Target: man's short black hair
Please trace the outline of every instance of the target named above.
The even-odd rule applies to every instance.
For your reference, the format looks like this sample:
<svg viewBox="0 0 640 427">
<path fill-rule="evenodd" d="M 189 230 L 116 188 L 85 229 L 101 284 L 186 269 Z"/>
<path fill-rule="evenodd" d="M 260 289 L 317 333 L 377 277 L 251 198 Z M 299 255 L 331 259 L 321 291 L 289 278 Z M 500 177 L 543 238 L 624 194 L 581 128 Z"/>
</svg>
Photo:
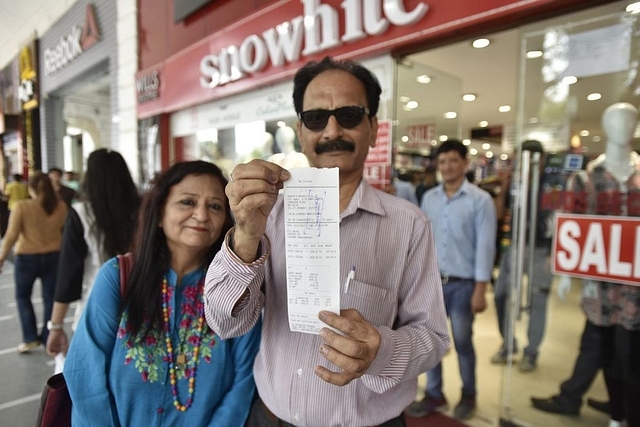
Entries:
<svg viewBox="0 0 640 427">
<path fill-rule="evenodd" d="M 57 173 L 58 175 L 62 175 L 62 170 L 60 168 L 56 167 L 53 167 L 49 169 L 48 173 Z"/>
<path fill-rule="evenodd" d="M 448 152 L 453 151 L 457 151 L 463 159 L 467 158 L 468 149 L 460 140 L 456 139 L 449 139 L 443 143 L 437 148 L 436 159 L 439 154 Z"/>
<path fill-rule="evenodd" d="M 303 112 L 303 98 L 307 87 L 312 80 L 324 71 L 333 70 L 340 70 L 345 71 L 357 78 L 364 86 L 366 93 L 368 105 L 366 106 L 369 110 L 369 117 L 375 116 L 378 112 L 381 91 L 381 87 L 376 77 L 368 69 L 356 62 L 349 60 L 342 60 L 338 61 L 328 56 L 319 61 L 313 61 L 309 62 L 299 69 L 294 77 L 293 101 L 296 113 Z"/>
</svg>

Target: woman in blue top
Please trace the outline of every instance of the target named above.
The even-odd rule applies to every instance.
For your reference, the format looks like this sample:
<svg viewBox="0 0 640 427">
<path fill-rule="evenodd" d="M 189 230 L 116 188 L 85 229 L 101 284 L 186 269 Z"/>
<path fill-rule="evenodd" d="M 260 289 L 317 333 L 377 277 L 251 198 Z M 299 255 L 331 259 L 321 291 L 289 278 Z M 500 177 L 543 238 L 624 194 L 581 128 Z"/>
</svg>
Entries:
<svg viewBox="0 0 640 427">
<path fill-rule="evenodd" d="M 233 225 L 224 189 L 227 182 L 218 167 L 205 161 L 177 163 L 159 176 L 143 199 L 133 251 L 134 261 L 123 298 L 121 296 L 118 261 L 114 258 L 106 262 L 101 268 L 71 344 L 63 371 L 73 403 L 73 426 L 242 426 L 248 414 L 255 390 L 252 372 L 253 361 L 259 345 L 260 325 L 242 337 L 223 341 L 208 327 L 204 316 L 203 283 L 206 269 L 220 247 L 226 232 Z"/>
</svg>

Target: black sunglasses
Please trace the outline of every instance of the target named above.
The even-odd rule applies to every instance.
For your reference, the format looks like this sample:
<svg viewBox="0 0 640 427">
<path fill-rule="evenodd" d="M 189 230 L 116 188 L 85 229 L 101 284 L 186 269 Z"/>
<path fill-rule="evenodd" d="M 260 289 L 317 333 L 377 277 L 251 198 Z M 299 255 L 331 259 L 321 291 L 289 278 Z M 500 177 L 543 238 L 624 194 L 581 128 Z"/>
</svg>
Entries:
<svg viewBox="0 0 640 427">
<path fill-rule="evenodd" d="M 298 117 L 309 130 L 314 131 L 322 131 L 326 126 L 330 116 L 334 116 L 340 126 L 346 129 L 350 129 L 354 128 L 360 124 L 365 114 L 369 115 L 370 111 L 367 107 L 359 106 L 347 106 L 331 110 L 323 109 L 317 109 L 309 110 L 298 113 Z"/>
</svg>

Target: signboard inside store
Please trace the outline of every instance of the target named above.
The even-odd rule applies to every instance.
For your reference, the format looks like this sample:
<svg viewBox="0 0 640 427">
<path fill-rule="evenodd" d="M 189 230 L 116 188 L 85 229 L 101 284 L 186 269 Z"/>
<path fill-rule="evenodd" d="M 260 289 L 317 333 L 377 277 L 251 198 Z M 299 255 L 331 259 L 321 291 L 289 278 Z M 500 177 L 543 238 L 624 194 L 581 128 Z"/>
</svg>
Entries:
<svg viewBox="0 0 640 427">
<path fill-rule="evenodd" d="M 557 215 L 552 250 L 552 271 L 556 274 L 566 275 L 595 280 L 640 285 L 640 218 L 630 217 L 568 214 L 562 213 Z"/>
</svg>

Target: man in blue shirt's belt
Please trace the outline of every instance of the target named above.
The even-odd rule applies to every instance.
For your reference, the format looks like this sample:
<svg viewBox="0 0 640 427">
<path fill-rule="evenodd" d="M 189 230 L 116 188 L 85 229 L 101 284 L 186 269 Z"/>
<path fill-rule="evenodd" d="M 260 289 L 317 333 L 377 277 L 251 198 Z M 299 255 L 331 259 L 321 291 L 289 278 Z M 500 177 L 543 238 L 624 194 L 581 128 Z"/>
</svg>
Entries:
<svg viewBox="0 0 640 427">
<path fill-rule="evenodd" d="M 474 414 L 476 405 L 476 377 L 475 373 L 476 357 L 472 339 L 474 315 L 486 309 L 485 289 L 491 280 L 496 247 L 497 216 L 495 206 L 489 193 L 468 182 L 465 176 L 468 167 L 467 148 L 458 140 L 448 140 L 438 147 L 436 161 L 443 180 L 441 184 L 425 193 L 420 206 L 432 222 L 447 314 L 451 320 L 452 332 L 458 357 L 463 387 L 461 400 L 454 410 L 454 417 L 467 420 Z M 442 390 L 442 364 L 427 372 L 427 386 L 425 398 L 411 405 L 407 411 L 409 415 L 424 416 L 434 411 L 446 409 L 448 404 Z"/>
</svg>

